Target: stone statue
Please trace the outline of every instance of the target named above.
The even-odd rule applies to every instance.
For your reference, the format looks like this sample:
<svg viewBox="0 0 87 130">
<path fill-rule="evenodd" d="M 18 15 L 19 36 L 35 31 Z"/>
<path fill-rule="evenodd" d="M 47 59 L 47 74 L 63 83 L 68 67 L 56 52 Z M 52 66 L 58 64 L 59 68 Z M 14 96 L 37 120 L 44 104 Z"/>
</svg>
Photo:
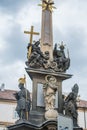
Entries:
<svg viewBox="0 0 87 130">
<path fill-rule="evenodd" d="M 20 119 L 24 119 L 28 120 L 29 118 L 29 113 L 31 104 L 30 93 L 25 87 L 24 88 L 25 81 L 26 83 L 25 78 L 20 78 L 19 81 L 19 85 L 18 86 L 20 90 L 20 91 L 14 94 L 16 99 L 17 99 L 17 105 L 16 110 L 18 114 Z"/>
<path fill-rule="evenodd" d="M 60 50 L 57 49 L 57 45 L 56 43 L 53 51 L 54 62 L 58 63 L 57 64 L 58 71 L 62 72 L 63 71 L 64 72 L 68 69 L 70 65 L 70 60 L 69 55 L 68 53 L 68 58 L 66 58 L 64 50 L 65 48 L 63 44 L 62 42 L 60 46 L 59 45 Z"/>
<path fill-rule="evenodd" d="M 57 89 L 56 81 L 56 78 L 54 76 L 48 75 L 45 77 L 46 82 L 43 87 L 44 96 L 45 108 L 46 112 L 45 113 L 45 118 L 48 119 L 56 119 L 58 115 L 57 111 L 55 109 L 55 104 L 56 96 L 55 98 Z"/>
<path fill-rule="evenodd" d="M 29 47 L 33 47 L 31 49 L 31 54 L 29 60 L 28 58 L 28 62 L 26 62 L 26 66 L 27 65 L 34 68 L 35 67 L 36 68 L 40 68 L 41 67 L 45 68 L 45 67 L 47 63 L 48 58 L 49 60 L 49 56 L 48 52 L 45 52 L 45 54 L 42 53 L 39 46 L 40 45 L 40 41 L 36 41 L 38 42 L 35 42 L 35 44 L 31 44 L 29 43 L 27 48 L 29 51 Z"/>
<path fill-rule="evenodd" d="M 65 55 L 65 53 L 64 50 L 65 48 L 62 42 L 59 48 L 61 49 L 59 50 L 57 49 L 57 45 L 56 43 L 53 51 L 53 60 L 50 60 L 50 56 L 49 51 L 46 51 L 43 53 L 40 48 L 40 41 L 35 41 L 35 43 L 33 44 L 29 43 L 27 49 L 28 50 L 27 57 L 28 61 L 26 63 L 27 66 L 32 68 L 39 69 L 37 68 L 41 69 L 39 68 L 43 69 L 56 72 L 64 72 L 68 69 L 70 65 L 70 61 L 69 54 L 68 55 L 68 59 Z M 30 51 L 31 53 L 29 56 L 28 52 L 29 54 L 29 50 L 32 50 Z"/>
<path fill-rule="evenodd" d="M 47 110 L 56 108 L 55 107 L 55 96 L 57 88 L 56 83 L 56 78 L 53 76 L 48 75 L 45 77 L 46 83 L 44 85 L 43 90 L 44 90 L 45 104 L 45 109 Z"/>
<path fill-rule="evenodd" d="M 73 123 L 74 127 L 78 127 L 77 120 L 78 115 L 77 110 L 77 100 L 78 92 L 79 88 L 77 84 L 75 84 L 72 89 L 72 92 L 70 93 L 69 94 L 66 98 L 64 104 L 65 111 L 65 115 L 67 115 L 71 117 L 72 117 L 73 121 Z"/>
</svg>

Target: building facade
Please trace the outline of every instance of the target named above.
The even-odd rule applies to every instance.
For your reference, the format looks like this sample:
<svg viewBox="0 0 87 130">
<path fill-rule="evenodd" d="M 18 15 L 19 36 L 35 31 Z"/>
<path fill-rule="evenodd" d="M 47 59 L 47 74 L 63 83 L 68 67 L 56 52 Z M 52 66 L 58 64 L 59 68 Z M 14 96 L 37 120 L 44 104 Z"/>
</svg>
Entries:
<svg viewBox="0 0 87 130">
<path fill-rule="evenodd" d="M 83 130 L 87 130 L 87 101 L 81 100 L 80 101 L 78 104 L 78 122 L 79 126 L 83 127 L 85 129 Z"/>
<path fill-rule="evenodd" d="M 16 93 L 16 91 L 10 90 L 1 90 L 0 93 L 0 130 L 4 130 L 6 127 L 6 126 L 14 124 L 14 123 L 18 118 L 17 112 L 15 111 L 16 105 L 16 100 L 14 96 L 14 93 Z"/>
<path fill-rule="evenodd" d="M 17 121 L 19 119 L 16 111 L 15 110 L 17 104 L 16 100 L 14 96 L 14 92 L 15 93 L 17 92 L 13 90 L 0 90 L 0 130 L 4 130 L 6 129 L 6 125 L 7 126 L 14 124 L 16 120 Z M 85 130 L 87 130 L 87 101 L 82 100 L 81 99 L 79 103 L 78 101 L 78 122 L 79 126 L 83 128 Z"/>
</svg>

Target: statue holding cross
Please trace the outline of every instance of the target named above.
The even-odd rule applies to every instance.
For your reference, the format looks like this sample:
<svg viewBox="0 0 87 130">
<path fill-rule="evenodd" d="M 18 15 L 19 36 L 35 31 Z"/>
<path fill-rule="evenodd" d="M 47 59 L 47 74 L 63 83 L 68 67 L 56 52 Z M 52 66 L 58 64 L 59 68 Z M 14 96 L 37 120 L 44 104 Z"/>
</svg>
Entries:
<svg viewBox="0 0 87 130">
<path fill-rule="evenodd" d="M 46 65 L 49 58 L 49 54 L 47 53 L 43 54 L 43 53 L 40 48 L 40 41 L 35 41 L 35 43 L 33 44 L 29 43 L 27 47 L 27 48 L 29 51 L 31 47 L 31 54 L 27 62 L 26 61 L 26 65 L 30 67 L 37 68 L 43 67 L 44 69 L 45 65 L 45 63 Z"/>
<path fill-rule="evenodd" d="M 24 31 L 24 33 L 29 34 L 30 34 L 30 42 L 27 47 L 28 52 L 27 55 L 28 61 L 26 63 L 27 66 L 34 67 L 42 67 L 46 66 L 45 63 L 46 65 L 49 58 L 49 55 L 47 51 L 44 55 L 40 48 L 40 39 L 39 41 L 35 41 L 35 42 L 36 43 L 32 44 L 33 39 L 33 35 L 39 35 L 39 33 L 33 31 L 33 26 L 31 26 L 31 31 L 30 32 L 26 31 Z"/>
<path fill-rule="evenodd" d="M 33 39 L 33 35 L 39 35 L 39 33 L 35 32 L 34 33 L 34 28 L 35 27 L 31 26 L 31 31 L 30 32 L 28 31 L 23 31 L 25 32 L 23 33 L 30 34 L 30 44 L 32 44 Z M 28 51 L 28 60 L 31 54 L 32 47 L 31 45 Z"/>
</svg>

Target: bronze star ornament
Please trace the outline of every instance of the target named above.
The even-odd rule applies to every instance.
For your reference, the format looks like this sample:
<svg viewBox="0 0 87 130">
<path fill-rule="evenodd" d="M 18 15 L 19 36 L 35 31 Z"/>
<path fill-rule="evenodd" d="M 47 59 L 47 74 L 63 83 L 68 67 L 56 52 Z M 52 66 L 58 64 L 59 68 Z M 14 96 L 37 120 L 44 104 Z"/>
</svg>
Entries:
<svg viewBox="0 0 87 130">
<path fill-rule="evenodd" d="M 54 4 L 53 0 L 42 0 L 42 4 L 40 4 L 38 5 L 43 7 L 42 8 L 43 12 L 45 10 L 49 10 L 50 12 L 54 11 L 52 10 L 57 8 L 52 5 Z"/>
</svg>

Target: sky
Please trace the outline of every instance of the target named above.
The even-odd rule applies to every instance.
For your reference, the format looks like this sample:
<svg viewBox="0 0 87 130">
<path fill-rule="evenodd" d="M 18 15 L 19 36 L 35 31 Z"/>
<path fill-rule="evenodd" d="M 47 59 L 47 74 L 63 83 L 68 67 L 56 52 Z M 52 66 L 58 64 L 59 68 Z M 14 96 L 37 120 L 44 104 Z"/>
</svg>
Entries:
<svg viewBox="0 0 87 130">
<path fill-rule="evenodd" d="M 34 26 L 34 30 L 37 32 L 41 33 L 41 7 L 37 6 L 42 2 L 39 0 L 0 0 L 0 87 L 3 82 L 5 85 L 5 89 L 9 89 L 18 90 L 18 79 L 24 75 L 25 74 L 26 74 L 27 80 L 27 87 L 31 93 L 32 91 L 32 82 L 27 74 L 25 70 L 26 64 L 25 66 L 25 61 L 27 61 L 27 45 L 29 42 L 29 36 L 25 34 L 24 33 L 24 29 L 25 30 L 29 31 L 32 25 Z M 53 11 L 53 43 L 61 43 L 62 40 L 66 46 L 66 50 L 68 47 L 71 61 L 71 64 L 69 70 L 65 73 L 69 74 L 73 74 L 72 78 L 65 81 L 63 81 L 63 92 L 67 93 L 71 91 L 71 89 L 75 83 L 77 83 L 79 87 L 79 94 L 81 99 L 87 100 L 87 0 L 54 0 L 56 8 L 58 8 Z M 37 41 L 41 37 L 39 36 L 34 36 L 33 39 Z"/>
</svg>

